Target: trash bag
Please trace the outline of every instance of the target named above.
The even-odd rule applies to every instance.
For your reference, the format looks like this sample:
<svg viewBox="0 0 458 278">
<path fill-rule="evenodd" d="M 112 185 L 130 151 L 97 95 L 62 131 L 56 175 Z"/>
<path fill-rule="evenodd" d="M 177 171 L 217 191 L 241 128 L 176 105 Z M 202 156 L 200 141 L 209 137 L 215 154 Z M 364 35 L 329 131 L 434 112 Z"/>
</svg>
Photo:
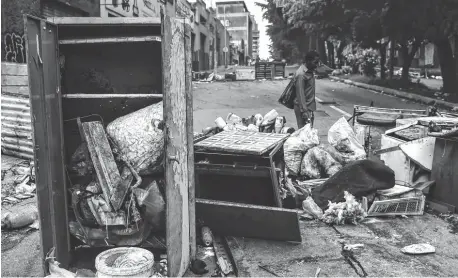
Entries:
<svg viewBox="0 0 458 278">
<path fill-rule="evenodd" d="M 300 172 L 301 163 L 303 159 L 303 155 L 311 148 L 315 147 L 319 144 L 319 140 L 318 133 L 316 129 L 312 129 L 310 123 L 302 128 L 296 131 L 285 141 L 284 146 L 284 157 L 286 165 L 289 175 L 298 176 Z"/>
<path fill-rule="evenodd" d="M 307 124 L 302 128 L 294 132 L 291 136 L 294 137 L 298 137 L 303 141 L 304 141 L 307 146 L 307 150 L 314 147 L 319 145 L 319 141 L 318 130 L 316 129 L 311 128 L 311 124 Z"/>
<path fill-rule="evenodd" d="M 83 177 L 91 175 L 94 173 L 94 167 L 91 158 L 90 158 L 88 149 L 86 143 L 82 143 L 77 149 L 72 156 L 70 162 L 69 168 L 70 172 L 74 174 L 78 177 Z"/>
<path fill-rule="evenodd" d="M 284 146 L 284 157 L 286 168 L 289 174 L 289 175 L 298 176 L 300 171 L 302 156 L 303 158 L 303 153 L 307 150 L 307 146 L 300 138 L 291 136 L 285 141 Z"/>
<path fill-rule="evenodd" d="M 312 216 L 316 219 L 321 219 L 323 216 L 323 212 L 321 208 L 316 204 L 312 197 L 308 196 L 303 202 L 302 205 L 302 209 L 308 214 Z"/>
<path fill-rule="evenodd" d="M 338 162 L 327 152 L 319 147 L 314 147 L 305 154 L 301 164 L 301 168 L 300 175 L 307 177 L 311 179 L 318 179 L 324 177 L 328 177 L 332 176 L 338 172 L 343 166 Z"/>
<path fill-rule="evenodd" d="M 352 162 L 345 166 L 321 185 L 312 190 L 312 196 L 318 206 L 324 210 L 327 208 L 329 201 L 335 203 L 344 202 L 344 191 L 346 191 L 354 196 L 358 199 L 376 192 L 379 190 L 388 189 L 394 187 L 395 183 L 395 178 L 394 171 L 382 163 L 369 160 L 357 160 L 359 161 Z"/>
<path fill-rule="evenodd" d="M 119 160 L 124 160 L 130 163 L 136 172 L 142 175 L 154 174 L 163 171 L 164 143 L 163 131 L 156 127 L 154 122 L 163 120 L 163 102 L 149 106 L 132 113 L 119 118 L 107 125 L 107 132 L 113 144 L 113 150 Z"/>
<path fill-rule="evenodd" d="M 335 160 L 342 165 L 346 165 L 351 162 L 358 160 L 365 159 L 365 155 L 361 155 L 363 154 L 358 155 L 354 153 L 344 153 L 340 152 L 335 148 L 332 146 L 328 144 L 325 144 L 318 146 L 322 149 L 331 155 L 334 159 Z"/>
<path fill-rule="evenodd" d="M 328 134 L 328 142 L 340 152 L 345 153 L 352 153 L 359 157 L 364 158 L 366 155 L 364 148 L 359 142 L 357 138 L 355 133 L 344 117 L 342 117 L 329 129 Z"/>
<path fill-rule="evenodd" d="M 145 207 L 144 217 L 145 221 L 146 221 L 152 225 L 152 229 L 156 232 L 165 230 L 165 202 L 163 197 L 159 189 L 158 182 L 154 181 L 147 187 L 147 194 L 144 199 L 143 204 Z"/>
</svg>

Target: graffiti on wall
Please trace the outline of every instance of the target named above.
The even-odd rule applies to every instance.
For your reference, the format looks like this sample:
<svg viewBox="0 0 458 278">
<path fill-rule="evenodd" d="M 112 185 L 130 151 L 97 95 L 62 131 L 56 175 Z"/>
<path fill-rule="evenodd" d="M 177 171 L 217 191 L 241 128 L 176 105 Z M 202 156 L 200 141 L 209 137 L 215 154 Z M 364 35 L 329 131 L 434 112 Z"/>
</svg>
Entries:
<svg viewBox="0 0 458 278">
<path fill-rule="evenodd" d="M 4 56 L 2 60 L 9 62 L 22 63 L 26 63 L 26 46 L 25 35 L 20 35 L 13 32 L 11 33 L 4 33 L 2 36 L 3 40 L 2 44 Z"/>
</svg>

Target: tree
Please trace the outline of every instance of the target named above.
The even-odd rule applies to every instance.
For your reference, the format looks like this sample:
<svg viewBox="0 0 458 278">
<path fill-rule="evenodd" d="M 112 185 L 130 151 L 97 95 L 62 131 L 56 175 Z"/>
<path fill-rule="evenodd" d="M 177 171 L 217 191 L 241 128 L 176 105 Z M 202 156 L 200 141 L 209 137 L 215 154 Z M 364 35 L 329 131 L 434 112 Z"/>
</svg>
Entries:
<svg viewBox="0 0 458 278">
<path fill-rule="evenodd" d="M 283 18 L 280 10 L 276 6 L 274 0 L 267 0 L 267 4 L 259 3 L 255 3 L 263 9 L 263 18 L 267 20 L 269 23 L 266 27 L 266 32 L 270 37 L 272 43 L 270 46 L 271 50 L 270 51 L 273 58 L 283 58 L 288 61 L 293 61 L 298 59 L 300 55 L 300 52 L 297 46 L 297 42 L 295 38 L 298 35 L 296 30 L 293 29 L 288 26 L 286 21 Z"/>
<path fill-rule="evenodd" d="M 423 43 L 425 39 L 425 34 L 428 24 L 427 17 L 428 9 L 427 0 L 419 0 L 415 1 L 405 0 L 387 0 L 382 15 L 382 23 L 385 34 L 397 42 L 402 58 L 402 75 L 401 79 L 407 84 L 409 81 L 409 72 L 413 59 Z"/>
<path fill-rule="evenodd" d="M 451 95 L 451 98 L 458 101 L 458 90 L 456 89 L 458 85 L 458 39 L 458 4 L 456 0 L 422 0 L 425 4 L 426 8 L 428 11 L 426 19 L 428 25 L 425 36 L 427 40 L 432 42 L 437 46 L 439 59 L 443 80 L 443 91 Z M 454 45 L 455 49 L 452 50 L 451 39 L 455 40 Z"/>
<path fill-rule="evenodd" d="M 336 55 L 339 61 L 338 67 L 343 66 L 343 57 L 342 53 L 346 45 L 351 39 L 350 25 L 351 21 L 351 14 L 346 14 L 342 4 L 342 0 L 305 0 L 301 1 L 288 1 L 283 8 L 283 16 L 291 27 L 303 30 L 305 34 L 318 37 L 319 44 L 318 51 L 323 53 L 325 46 L 330 57 L 327 59 L 330 66 L 334 65 L 334 44 L 337 42 Z M 320 56 L 326 56 L 322 54 Z"/>
</svg>

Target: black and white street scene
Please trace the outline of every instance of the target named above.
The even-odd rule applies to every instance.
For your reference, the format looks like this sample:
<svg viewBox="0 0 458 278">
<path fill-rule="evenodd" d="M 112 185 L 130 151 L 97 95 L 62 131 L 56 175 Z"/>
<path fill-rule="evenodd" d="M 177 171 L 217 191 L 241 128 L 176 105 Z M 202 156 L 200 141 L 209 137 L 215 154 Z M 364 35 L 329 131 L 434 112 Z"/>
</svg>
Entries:
<svg viewBox="0 0 458 278">
<path fill-rule="evenodd" d="M 20 0 L 1 0 L 1 277 L 458 277 L 458 29 L 458 0 Z"/>
</svg>

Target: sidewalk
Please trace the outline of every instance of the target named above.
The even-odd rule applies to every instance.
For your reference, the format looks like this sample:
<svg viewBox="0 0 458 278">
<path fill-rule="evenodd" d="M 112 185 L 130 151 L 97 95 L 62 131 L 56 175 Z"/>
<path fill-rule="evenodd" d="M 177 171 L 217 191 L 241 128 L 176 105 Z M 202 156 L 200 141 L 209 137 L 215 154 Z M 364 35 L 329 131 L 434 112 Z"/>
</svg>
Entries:
<svg viewBox="0 0 458 278">
<path fill-rule="evenodd" d="M 346 83 L 344 84 L 353 85 L 362 88 L 375 91 L 386 94 L 391 95 L 402 98 L 407 99 L 429 105 L 436 103 L 443 108 L 455 111 L 458 110 L 458 103 L 454 103 L 436 99 L 419 95 L 413 93 L 409 93 L 389 88 L 357 82 L 351 80 L 338 77 L 334 76 L 330 76 L 329 78 L 336 81 Z"/>
</svg>

